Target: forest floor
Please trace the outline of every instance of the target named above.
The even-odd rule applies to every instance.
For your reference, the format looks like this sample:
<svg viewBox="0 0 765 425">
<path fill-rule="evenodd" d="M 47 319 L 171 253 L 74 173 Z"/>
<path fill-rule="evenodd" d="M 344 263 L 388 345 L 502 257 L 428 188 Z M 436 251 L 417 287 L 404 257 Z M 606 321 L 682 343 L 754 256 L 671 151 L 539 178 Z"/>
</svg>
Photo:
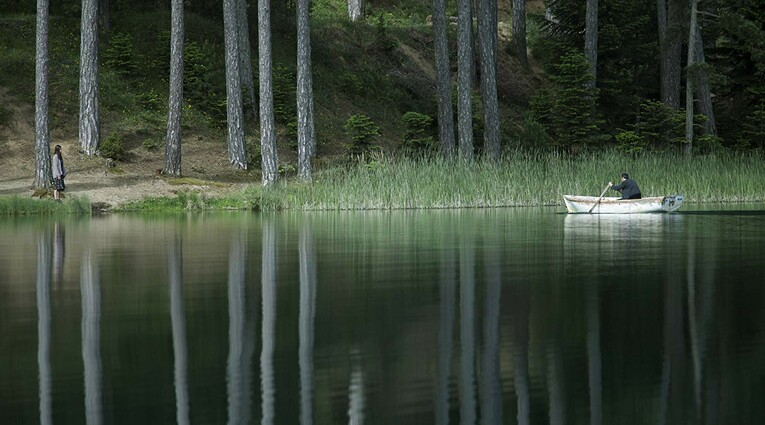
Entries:
<svg viewBox="0 0 765 425">
<path fill-rule="evenodd" d="M 237 170 L 229 164 L 224 143 L 213 143 L 192 135 L 183 135 L 183 174 L 187 179 L 181 180 L 168 178 L 157 172 L 163 168 L 163 153 L 161 148 L 151 151 L 141 147 L 130 150 L 125 161 L 116 163 L 116 167 L 108 167 L 104 158 L 89 156 L 80 153 L 77 135 L 63 134 L 54 130 L 51 134 L 51 148 L 57 144 L 61 145 L 67 174 L 65 196 L 87 196 L 91 202 L 112 208 L 128 202 L 150 197 L 172 197 L 182 190 L 199 192 L 209 197 L 216 197 L 242 190 L 245 186 L 260 183 L 260 171 L 247 171 Z M 14 195 L 33 196 L 35 164 L 34 106 L 13 100 L 5 90 L 0 90 L 0 101 L 11 111 L 14 118 L 7 126 L 0 126 L 0 196 Z"/>
</svg>

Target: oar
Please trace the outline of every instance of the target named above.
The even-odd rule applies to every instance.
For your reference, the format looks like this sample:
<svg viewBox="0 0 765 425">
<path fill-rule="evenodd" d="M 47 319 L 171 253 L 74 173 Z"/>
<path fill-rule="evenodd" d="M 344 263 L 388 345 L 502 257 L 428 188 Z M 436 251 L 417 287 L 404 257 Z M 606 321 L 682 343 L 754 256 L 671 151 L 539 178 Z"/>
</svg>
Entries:
<svg viewBox="0 0 765 425">
<path fill-rule="evenodd" d="M 588 212 L 588 213 L 592 213 L 592 212 L 595 208 L 601 201 L 603 197 L 606 192 L 611 186 L 611 184 L 608 184 L 603 191 L 597 201 L 591 208 Z"/>
</svg>

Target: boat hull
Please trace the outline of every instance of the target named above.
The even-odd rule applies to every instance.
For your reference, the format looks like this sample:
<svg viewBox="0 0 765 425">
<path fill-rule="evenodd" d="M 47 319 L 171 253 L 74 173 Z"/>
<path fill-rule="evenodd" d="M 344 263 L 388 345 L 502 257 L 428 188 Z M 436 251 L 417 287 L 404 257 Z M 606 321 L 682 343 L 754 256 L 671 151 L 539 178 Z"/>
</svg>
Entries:
<svg viewBox="0 0 765 425">
<path fill-rule="evenodd" d="M 672 212 L 678 209 L 682 205 L 684 198 L 682 195 L 678 195 L 658 197 L 651 197 L 639 199 L 625 200 L 618 197 L 608 197 L 600 198 L 596 196 L 586 196 L 564 195 L 564 202 L 569 213 L 587 213 L 600 214 L 630 214 L 643 213 Z"/>
</svg>

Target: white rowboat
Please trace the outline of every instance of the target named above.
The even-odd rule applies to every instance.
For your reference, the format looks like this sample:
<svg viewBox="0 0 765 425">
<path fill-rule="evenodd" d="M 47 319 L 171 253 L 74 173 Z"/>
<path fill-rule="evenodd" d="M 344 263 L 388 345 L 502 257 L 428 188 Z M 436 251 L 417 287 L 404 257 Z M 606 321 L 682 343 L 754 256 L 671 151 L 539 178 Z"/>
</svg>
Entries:
<svg viewBox="0 0 765 425">
<path fill-rule="evenodd" d="M 683 195 L 678 195 L 658 197 L 650 197 L 639 199 L 624 200 L 618 197 L 608 197 L 564 195 L 564 201 L 569 213 L 589 213 L 590 211 L 594 214 L 627 214 L 661 212 L 672 212 L 678 209 L 682 204 L 684 199 Z"/>
</svg>

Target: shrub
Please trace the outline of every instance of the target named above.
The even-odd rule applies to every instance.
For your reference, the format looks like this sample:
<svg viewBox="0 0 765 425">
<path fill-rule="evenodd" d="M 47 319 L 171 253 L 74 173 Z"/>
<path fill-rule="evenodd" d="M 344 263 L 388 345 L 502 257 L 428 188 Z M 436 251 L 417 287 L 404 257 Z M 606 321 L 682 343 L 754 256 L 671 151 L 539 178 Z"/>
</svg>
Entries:
<svg viewBox="0 0 765 425">
<path fill-rule="evenodd" d="M 662 146 L 678 144 L 684 142 L 684 115 L 681 111 L 673 109 L 659 101 L 648 100 L 641 103 L 637 121 L 634 127 L 637 134 L 644 139 L 647 146 L 661 147 Z"/>
<path fill-rule="evenodd" d="M 105 158 L 109 158 L 120 161 L 125 159 L 125 151 L 123 146 L 123 142 L 121 136 L 115 133 L 112 133 L 102 141 L 99 147 L 99 155 Z"/>
<path fill-rule="evenodd" d="M 646 141 L 644 137 L 643 137 L 635 131 L 622 131 L 616 135 L 616 140 L 618 145 L 621 150 L 628 153 L 638 153 L 644 150 L 646 146 Z"/>
<path fill-rule="evenodd" d="M 432 149 L 434 145 L 433 128 L 433 120 L 430 116 L 416 112 L 406 112 L 402 117 L 402 123 L 404 127 L 403 143 L 403 147 L 408 150 L 416 151 L 420 151 Z"/>
<path fill-rule="evenodd" d="M 117 73 L 124 76 L 133 76 L 137 68 L 136 61 L 133 52 L 133 40 L 131 35 L 127 33 L 116 33 L 111 36 L 108 46 L 104 52 L 104 65 L 109 68 L 113 69 Z"/>
<path fill-rule="evenodd" d="M 343 127 L 347 134 L 351 136 L 351 144 L 348 146 L 350 154 L 355 155 L 362 154 L 376 148 L 372 145 L 376 139 L 380 134 L 380 127 L 366 115 L 360 114 L 355 114 L 348 119 Z"/>
</svg>

